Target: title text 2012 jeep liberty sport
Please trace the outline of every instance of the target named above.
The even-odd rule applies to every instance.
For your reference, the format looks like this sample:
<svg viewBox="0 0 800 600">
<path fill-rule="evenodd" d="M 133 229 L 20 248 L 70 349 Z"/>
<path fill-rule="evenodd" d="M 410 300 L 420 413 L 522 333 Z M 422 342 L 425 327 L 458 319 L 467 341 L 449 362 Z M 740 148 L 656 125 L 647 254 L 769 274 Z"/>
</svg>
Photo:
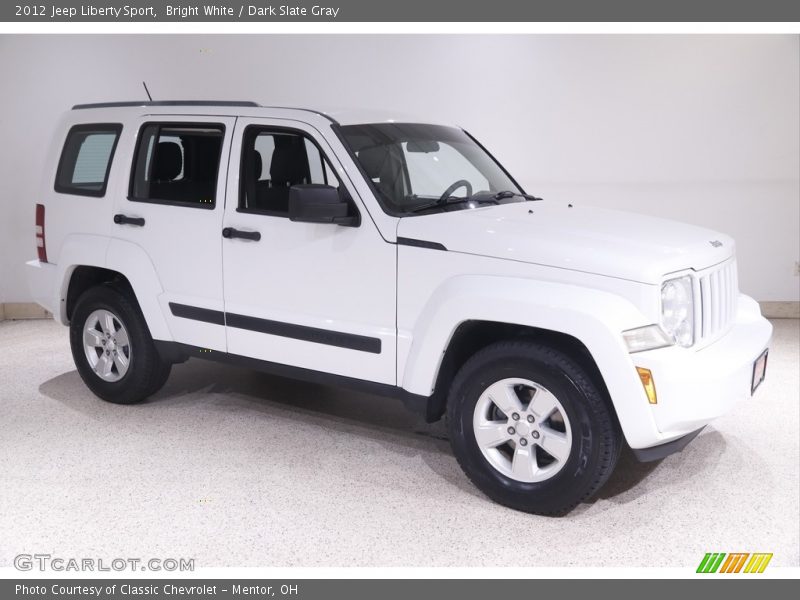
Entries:
<svg viewBox="0 0 800 600">
<path fill-rule="evenodd" d="M 509 174 L 469 133 L 454 127 L 234 102 L 132 102 L 75 106 L 59 124 L 36 214 L 37 259 L 28 263 L 34 298 L 68 327 L 78 373 L 95 395 L 112 402 L 131 403 L 145 399 L 163 386 L 173 364 L 192 356 L 227 361 L 295 377 L 359 388 L 399 398 L 431 422 L 446 414 L 453 452 L 469 478 L 491 498 L 513 508 L 541 514 L 562 514 L 597 491 L 611 475 L 624 439 L 641 460 L 654 460 L 682 448 L 708 423 L 754 392 L 764 377 L 771 328 L 752 299 L 738 293 L 734 240 L 710 230 L 653 218 L 546 201 L 527 195 Z"/>
</svg>

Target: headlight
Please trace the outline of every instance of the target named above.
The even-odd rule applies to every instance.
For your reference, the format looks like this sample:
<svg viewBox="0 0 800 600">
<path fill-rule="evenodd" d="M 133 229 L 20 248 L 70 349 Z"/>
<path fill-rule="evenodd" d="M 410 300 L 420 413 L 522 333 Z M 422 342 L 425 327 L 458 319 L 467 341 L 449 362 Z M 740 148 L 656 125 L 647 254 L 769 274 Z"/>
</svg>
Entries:
<svg viewBox="0 0 800 600">
<path fill-rule="evenodd" d="M 666 281 L 661 287 L 661 326 L 668 335 L 672 336 L 677 344 L 683 347 L 690 347 L 694 342 L 694 309 L 693 287 L 691 275 Z"/>
</svg>

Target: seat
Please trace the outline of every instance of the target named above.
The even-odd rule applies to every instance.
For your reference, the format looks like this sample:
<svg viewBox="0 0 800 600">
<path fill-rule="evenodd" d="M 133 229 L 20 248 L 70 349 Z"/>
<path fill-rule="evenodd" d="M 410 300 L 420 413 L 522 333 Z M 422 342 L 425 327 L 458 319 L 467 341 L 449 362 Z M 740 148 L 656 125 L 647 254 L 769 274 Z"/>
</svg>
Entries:
<svg viewBox="0 0 800 600">
<path fill-rule="evenodd" d="M 259 182 L 262 174 L 263 168 L 263 160 L 261 154 L 258 150 L 253 150 L 252 159 L 252 176 L 257 183 Z"/>
<path fill-rule="evenodd" d="M 175 142 L 166 141 L 157 143 L 152 172 L 152 178 L 150 188 L 149 197 L 155 199 L 174 200 L 175 192 L 174 180 L 180 175 L 183 165 L 183 158 L 181 147 Z"/>
<path fill-rule="evenodd" d="M 263 159 L 260 151 L 253 149 L 250 155 L 249 171 L 244 172 L 248 182 L 252 182 L 247 187 L 248 208 L 253 208 L 261 210 L 266 210 L 259 202 L 259 198 L 265 198 L 271 182 L 268 179 L 262 180 L 263 168 Z"/>
<path fill-rule="evenodd" d="M 185 162 L 188 166 L 184 175 L 185 185 L 181 191 L 184 201 L 211 204 L 214 200 L 222 138 L 218 136 L 212 137 L 195 136 L 184 140 L 185 151 L 188 156 Z"/>
<path fill-rule="evenodd" d="M 405 185 L 403 173 L 402 159 L 394 147 L 383 145 L 364 148 L 359 151 L 357 156 L 362 167 L 381 193 L 394 203 L 401 203 L 405 196 Z"/>
<path fill-rule="evenodd" d="M 173 180 L 181 173 L 183 160 L 181 148 L 177 142 L 164 141 L 166 142 L 159 142 L 156 149 L 155 158 L 152 174 L 152 178 L 154 182 L 168 182 Z"/>
<path fill-rule="evenodd" d="M 301 136 L 293 135 L 274 135 L 274 141 L 275 145 L 271 160 L 269 185 L 264 186 L 261 181 L 256 184 L 256 207 L 261 210 L 280 213 L 288 213 L 289 189 L 292 185 L 311 183 L 309 164 L 304 141 Z"/>
<path fill-rule="evenodd" d="M 150 188 L 150 198 L 161 200 L 207 205 L 213 205 L 215 195 L 222 138 L 218 136 L 195 136 L 187 135 L 181 137 L 182 148 L 177 142 L 167 141 L 159 142 L 156 148 Z"/>
</svg>

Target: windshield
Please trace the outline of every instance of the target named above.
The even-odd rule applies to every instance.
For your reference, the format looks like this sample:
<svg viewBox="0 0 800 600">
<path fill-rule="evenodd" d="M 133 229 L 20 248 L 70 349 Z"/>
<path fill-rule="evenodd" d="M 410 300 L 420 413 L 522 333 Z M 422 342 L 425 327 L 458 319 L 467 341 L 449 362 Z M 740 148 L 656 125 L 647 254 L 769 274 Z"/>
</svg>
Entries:
<svg viewBox="0 0 800 600">
<path fill-rule="evenodd" d="M 345 125 L 339 128 L 344 141 L 356 158 L 365 174 L 371 181 L 384 207 L 392 213 L 413 214 L 474 207 L 486 203 L 496 204 L 524 200 L 521 189 L 489 154 L 465 132 L 457 128 L 422 124 L 394 123 Z"/>
</svg>

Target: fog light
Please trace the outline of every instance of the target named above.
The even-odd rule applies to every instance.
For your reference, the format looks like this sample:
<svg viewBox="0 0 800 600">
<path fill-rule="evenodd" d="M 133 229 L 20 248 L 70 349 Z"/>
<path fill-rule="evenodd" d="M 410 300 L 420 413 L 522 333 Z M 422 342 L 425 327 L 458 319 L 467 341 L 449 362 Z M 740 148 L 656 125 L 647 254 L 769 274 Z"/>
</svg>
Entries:
<svg viewBox="0 0 800 600">
<path fill-rule="evenodd" d="M 657 404 L 657 398 L 655 386 L 651 371 L 648 369 L 640 367 L 636 367 L 636 368 L 650 404 Z"/>
</svg>

